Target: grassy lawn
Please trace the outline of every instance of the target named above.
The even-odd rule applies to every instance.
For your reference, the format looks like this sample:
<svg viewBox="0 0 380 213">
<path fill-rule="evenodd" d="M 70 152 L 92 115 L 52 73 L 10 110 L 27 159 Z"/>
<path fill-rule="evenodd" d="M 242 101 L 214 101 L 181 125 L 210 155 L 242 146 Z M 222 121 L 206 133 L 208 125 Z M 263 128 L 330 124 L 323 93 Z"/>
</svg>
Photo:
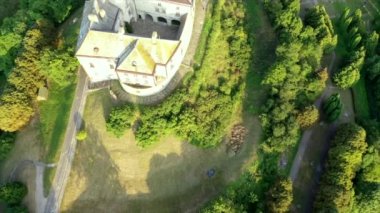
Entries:
<svg viewBox="0 0 380 213">
<path fill-rule="evenodd" d="M 365 119 L 369 119 L 370 117 L 370 109 L 367 95 L 366 84 L 364 77 L 362 77 L 356 85 L 352 88 L 354 103 L 355 113 L 357 117 L 358 118 Z"/>
<path fill-rule="evenodd" d="M 275 60 L 275 51 L 277 43 L 277 38 L 275 33 L 272 28 L 269 20 L 261 5 L 257 2 L 260 2 L 256 0 L 254 1 L 247 1 L 247 7 L 248 19 L 253 21 L 248 22 L 249 29 L 252 33 L 253 39 L 252 37 L 253 45 L 252 44 L 253 52 L 253 61 L 247 76 L 246 83 L 246 95 L 244 101 L 244 110 L 251 114 L 258 115 L 261 107 L 266 99 L 266 91 L 262 88 L 261 82 L 265 74 L 265 71 L 272 65 Z"/>
<path fill-rule="evenodd" d="M 70 113 L 71 107 L 75 92 L 76 84 L 72 84 L 64 88 L 60 88 L 56 85 L 52 85 L 50 89 L 49 97 L 47 101 L 41 102 L 40 107 L 40 122 L 41 120 L 40 128 L 44 149 L 44 162 L 51 163 L 57 162 L 59 159 L 59 155 L 61 147 L 63 142 Z M 50 188 L 51 182 L 54 179 L 55 169 L 50 169 L 45 172 L 44 184 L 46 193 Z"/>
<path fill-rule="evenodd" d="M 84 115 L 85 126 L 89 134 L 88 139 L 78 144 L 77 151 L 62 206 L 62 212 L 122 212 L 127 210 L 131 212 L 167 212 L 193 210 L 198 208 L 222 191 L 226 185 L 239 176 L 254 159 L 254 142 L 258 140 L 259 135 L 252 131 L 240 153 L 232 157 L 228 156 L 224 144 L 214 149 L 203 150 L 181 141 L 174 137 L 168 137 L 151 147 L 144 149 L 137 147 L 131 130 L 119 140 L 105 131 L 105 117 L 109 112 L 112 105 L 112 101 L 107 90 L 102 90 L 91 94 L 88 98 Z M 211 168 L 216 169 L 217 173 L 214 178 L 208 178 L 205 173 Z M 250 127 L 251 131 L 259 129 L 258 123 Z"/>
<path fill-rule="evenodd" d="M 7 17 L 11 16 L 15 13 L 18 8 L 19 2 L 18 0 L 0 0 L 0 24 L 4 18 Z"/>
<path fill-rule="evenodd" d="M 40 129 L 44 148 L 44 161 L 50 163 L 58 162 L 60 151 L 64 138 L 72 104 L 75 93 L 76 85 L 75 79 L 74 78 L 72 84 L 62 88 L 52 83 L 48 100 L 40 104 L 40 115 L 41 125 Z M 75 48 L 76 42 L 79 32 L 81 19 L 80 19 L 82 8 L 79 8 L 59 29 L 59 38 L 61 38 L 62 45 Z M 44 185 L 45 195 L 49 190 L 55 174 L 55 168 L 45 170 L 44 179 Z"/>
</svg>

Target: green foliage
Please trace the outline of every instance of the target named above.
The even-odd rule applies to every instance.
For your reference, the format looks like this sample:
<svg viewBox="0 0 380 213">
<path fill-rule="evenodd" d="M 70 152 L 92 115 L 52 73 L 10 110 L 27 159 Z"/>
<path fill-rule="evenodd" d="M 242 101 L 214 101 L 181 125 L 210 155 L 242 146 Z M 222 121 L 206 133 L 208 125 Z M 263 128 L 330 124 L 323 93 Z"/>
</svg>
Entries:
<svg viewBox="0 0 380 213">
<path fill-rule="evenodd" d="M 37 20 L 38 19 L 42 17 L 48 18 L 48 19 L 52 20 L 57 23 L 62 23 L 70 13 L 72 9 L 76 8 L 77 7 L 83 3 L 83 0 L 27 0 L 20 0 L 21 7 L 28 10 L 29 13 L 32 18 Z"/>
<path fill-rule="evenodd" d="M 340 116 L 342 111 L 343 105 L 343 104 L 340 98 L 340 94 L 338 93 L 331 95 L 323 104 L 323 110 L 326 116 L 327 122 L 331 123 L 337 120 Z"/>
<path fill-rule="evenodd" d="M 354 195 L 353 180 L 357 171 L 358 171 L 362 162 L 362 157 L 367 147 L 366 138 L 366 131 L 361 127 L 355 124 L 344 124 L 339 127 L 331 145 L 328 156 L 326 170 L 322 177 L 320 188 L 315 202 L 314 207 L 317 212 L 351 212 L 354 200 Z"/>
<path fill-rule="evenodd" d="M 86 131 L 84 130 L 82 130 L 78 132 L 76 136 L 76 140 L 81 141 L 82 141 L 86 140 L 88 135 Z"/>
<path fill-rule="evenodd" d="M 306 14 L 305 19 L 305 24 L 310 26 L 314 28 L 316 32 L 316 37 L 317 39 L 323 47 L 324 51 L 326 52 L 330 52 L 334 50 L 337 44 L 338 39 L 336 34 L 335 34 L 333 26 L 331 20 L 326 11 L 325 7 L 321 5 L 317 5 L 317 6 L 313 8 Z"/>
<path fill-rule="evenodd" d="M 6 204 L 11 206 L 14 205 L 20 204 L 27 193 L 27 187 L 23 184 L 19 182 L 11 182 L 13 183 L 8 183 L 0 187 L 0 200 L 4 201 Z"/>
<path fill-rule="evenodd" d="M 365 55 L 365 49 L 363 48 L 359 48 L 361 49 L 357 51 L 352 53 L 353 55 L 351 56 L 350 63 L 343 67 L 339 72 L 334 75 L 333 79 L 335 84 L 341 88 L 343 89 L 347 89 L 352 87 L 353 86 L 359 81 L 360 77 L 360 71 L 364 63 Z"/>
<path fill-rule="evenodd" d="M 357 174 L 355 186 L 355 203 L 353 212 L 376 212 L 380 207 L 380 123 L 375 120 L 362 120 L 361 123 L 367 132 L 367 139 L 368 147 L 363 157 L 360 171 Z"/>
<path fill-rule="evenodd" d="M 282 178 L 278 180 L 273 184 L 268 192 L 267 197 L 267 202 L 268 212 L 273 212 L 278 213 L 289 212 L 290 208 L 293 198 L 293 188 L 291 180 Z"/>
<path fill-rule="evenodd" d="M 14 132 L 25 126 L 29 121 L 34 112 L 33 108 L 30 105 L 30 99 L 27 97 L 25 97 L 25 94 L 16 90 L 12 88 L 8 88 L 8 89 L 4 91 L 0 99 L 0 129 L 6 131 L 10 132 Z"/>
<path fill-rule="evenodd" d="M 27 213 L 29 212 L 27 208 L 25 206 L 17 205 L 15 206 L 8 207 L 5 209 L 5 213 Z"/>
<path fill-rule="evenodd" d="M 106 128 L 107 126 L 107 131 L 113 133 L 115 136 L 120 137 L 124 134 L 125 130 L 131 127 L 132 124 L 134 119 L 135 110 L 133 106 L 131 105 L 124 105 L 123 107 L 119 107 L 113 108 L 111 112 L 107 121 Z"/>
<path fill-rule="evenodd" d="M 316 106 L 312 105 L 307 107 L 297 114 L 297 121 L 301 128 L 308 128 L 315 124 L 319 119 L 319 111 Z"/>
<path fill-rule="evenodd" d="M 12 133 L 0 132 L 0 161 L 5 160 L 9 153 L 12 149 L 14 145 L 15 138 L 15 134 Z"/>
<path fill-rule="evenodd" d="M 220 197 L 211 205 L 208 207 L 202 210 L 202 213 L 240 213 L 245 212 L 243 207 L 241 206 L 237 206 L 233 201 L 228 199 L 229 198 L 221 197 Z"/>
<path fill-rule="evenodd" d="M 213 24 L 209 34 L 205 53 L 199 67 L 192 76 L 188 79 L 188 83 L 178 90 L 161 104 L 154 106 L 139 107 L 139 115 L 137 128 L 135 134 L 139 146 L 145 147 L 158 141 L 164 135 L 170 132 L 174 133 L 189 142 L 195 145 L 206 148 L 215 146 L 221 142 L 232 116 L 235 112 L 237 107 L 242 103 L 242 98 L 245 85 L 244 79 L 246 75 L 249 65 L 249 60 L 251 56 L 251 50 L 248 43 L 248 37 L 244 27 L 245 10 L 243 2 L 239 0 L 232 1 L 217 1 L 213 7 L 212 20 Z M 117 124 L 108 129 L 115 129 L 120 135 L 127 127 L 123 124 Z M 122 129 L 116 129 L 122 125 Z"/>
<path fill-rule="evenodd" d="M 72 52 L 65 49 L 57 50 L 51 50 L 47 49 L 43 51 L 43 52 L 38 63 L 38 69 L 41 70 L 41 74 L 50 80 L 54 81 L 58 85 L 62 87 L 68 86 L 70 84 L 74 81 L 74 79 L 78 65 L 77 61 L 74 57 Z"/>
<path fill-rule="evenodd" d="M 379 42 L 379 34 L 375 31 L 373 31 L 369 36 L 366 41 L 366 48 L 368 56 L 372 56 L 374 55 Z"/>
<path fill-rule="evenodd" d="M 352 87 L 359 81 L 362 67 L 367 53 L 369 53 L 373 50 L 371 50 L 375 44 L 376 35 L 371 36 L 366 43 L 363 38 L 365 35 L 365 30 L 363 26 L 363 22 L 361 18 L 361 12 L 359 9 L 354 12 L 354 14 L 350 14 L 350 10 L 346 9 L 342 15 L 339 23 L 340 29 L 342 35 L 341 40 L 346 52 L 345 58 L 345 62 L 342 68 L 334 75 L 333 80 L 335 84 L 339 87 L 343 89 L 347 89 Z"/>
</svg>

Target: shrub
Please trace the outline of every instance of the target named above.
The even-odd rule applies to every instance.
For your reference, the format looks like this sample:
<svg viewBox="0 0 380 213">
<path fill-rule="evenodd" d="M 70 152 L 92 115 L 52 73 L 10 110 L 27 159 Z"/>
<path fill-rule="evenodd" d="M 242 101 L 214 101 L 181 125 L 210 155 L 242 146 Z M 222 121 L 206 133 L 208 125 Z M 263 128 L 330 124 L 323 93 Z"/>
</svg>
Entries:
<svg viewBox="0 0 380 213">
<path fill-rule="evenodd" d="M 290 208 L 293 198 L 293 188 L 292 183 L 290 179 L 287 179 L 281 178 L 274 183 L 270 189 L 267 195 L 267 202 L 268 212 L 279 213 L 289 212 Z"/>
<path fill-rule="evenodd" d="M 332 95 L 323 103 L 323 107 L 324 113 L 326 117 L 327 122 L 331 123 L 337 120 L 340 116 L 342 111 L 343 105 L 340 98 L 340 94 L 337 93 Z"/>
<path fill-rule="evenodd" d="M 302 110 L 297 116 L 297 121 L 301 128 L 308 128 L 312 126 L 318 121 L 319 117 L 319 111 L 316 106 L 312 105 L 313 106 L 309 106 Z"/>
<path fill-rule="evenodd" d="M 82 141 L 86 140 L 88 135 L 87 136 L 87 132 L 84 130 L 82 130 L 78 132 L 76 136 L 76 138 L 78 141 Z"/>
<path fill-rule="evenodd" d="M 15 182 L 11 183 L 8 183 L 0 187 L 0 200 L 4 201 L 7 205 L 16 205 L 21 203 L 23 199 L 26 195 L 28 191 L 26 186 L 23 184 L 19 182 Z"/>
<path fill-rule="evenodd" d="M 13 147 L 14 145 L 15 138 L 15 134 L 11 133 L 1 133 L 0 131 L 0 161 L 6 159 L 6 158 Z"/>
<path fill-rule="evenodd" d="M 132 123 L 134 119 L 134 115 L 135 111 L 133 106 L 131 105 L 125 105 L 125 106 L 113 108 L 111 112 L 108 120 L 106 124 L 107 130 L 109 132 L 113 133 L 115 136 L 120 137 L 124 134 L 125 130 L 126 130 L 131 127 Z"/>
</svg>

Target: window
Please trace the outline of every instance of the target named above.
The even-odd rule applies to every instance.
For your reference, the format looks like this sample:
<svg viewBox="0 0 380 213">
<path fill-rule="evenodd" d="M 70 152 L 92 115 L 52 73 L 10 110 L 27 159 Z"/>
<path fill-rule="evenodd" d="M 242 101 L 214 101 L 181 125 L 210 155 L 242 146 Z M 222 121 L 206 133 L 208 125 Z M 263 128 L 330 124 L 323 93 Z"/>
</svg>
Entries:
<svg viewBox="0 0 380 213">
<path fill-rule="evenodd" d="M 176 12 L 176 16 L 179 17 L 180 17 L 180 13 L 178 12 Z"/>
<path fill-rule="evenodd" d="M 114 65 L 112 64 L 110 64 L 110 69 L 114 70 L 112 69 L 114 69 Z"/>
<path fill-rule="evenodd" d="M 155 10 L 155 12 L 160 12 L 160 9 L 156 7 Z"/>
<path fill-rule="evenodd" d="M 136 67 L 137 66 L 137 62 L 136 61 L 132 61 L 132 66 Z"/>
<path fill-rule="evenodd" d="M 94 68 L 95 67 L 93 63 L 90 63 L 90 68 Z"/>
<path fill-rule="evenodd" d="M 158 4 L 159 8 L 161 5 L 160 1 Z"/>
</svg>

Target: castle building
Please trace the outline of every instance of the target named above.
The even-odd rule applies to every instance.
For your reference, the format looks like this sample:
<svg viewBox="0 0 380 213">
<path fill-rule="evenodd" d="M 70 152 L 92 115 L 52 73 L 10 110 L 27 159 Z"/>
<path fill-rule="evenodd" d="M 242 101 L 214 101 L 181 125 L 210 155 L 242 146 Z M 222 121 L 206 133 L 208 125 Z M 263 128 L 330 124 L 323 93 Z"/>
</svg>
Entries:
<svg viewBox="0 0 380 213">
<path fill-rule="evenodd" d="M 76 54 L 77 59 L 86 72 L 91 82 L 93 83 L 111 80 L 119 80 L 124 90 L 136 95 L 150 95 L 165 88 L 178 70 L 183 60 L 189 45 L 193 29 L 195 1 L 191 0 L 88 0 L 85 4 Z"/>
</svg>

